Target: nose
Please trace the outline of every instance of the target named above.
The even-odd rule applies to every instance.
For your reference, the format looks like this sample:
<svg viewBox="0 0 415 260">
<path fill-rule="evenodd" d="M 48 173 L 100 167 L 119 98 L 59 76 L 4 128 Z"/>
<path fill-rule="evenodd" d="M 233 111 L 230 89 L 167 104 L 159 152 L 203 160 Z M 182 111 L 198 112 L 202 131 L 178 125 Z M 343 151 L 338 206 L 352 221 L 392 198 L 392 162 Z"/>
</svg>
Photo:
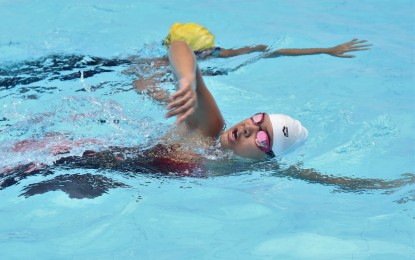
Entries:
<svg viewBox="0 0 415 260">
<path fill-rule="evenodd" d="M 253 133 L 254 133 L 256 128 L 258 127 L 253 124 L 246 124 L 243 129 L 244 133 L 243 133 L 246 138 L 250 137 L 252 134 Z"/>
</svg>

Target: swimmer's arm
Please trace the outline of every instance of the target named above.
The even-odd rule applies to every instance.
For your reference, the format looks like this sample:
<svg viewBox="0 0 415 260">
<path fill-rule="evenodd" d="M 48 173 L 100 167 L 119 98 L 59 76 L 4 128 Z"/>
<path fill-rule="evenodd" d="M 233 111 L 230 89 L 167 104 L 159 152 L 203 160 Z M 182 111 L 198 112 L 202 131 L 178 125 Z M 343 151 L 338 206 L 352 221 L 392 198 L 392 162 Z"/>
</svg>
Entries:
<svg viewBox="0 0 415 260">
<path fill-rule="evenodd" d="M 139 56 L 131 56 L 127 59 L 129 60 L 134 64 L 139 64 L 137 65 L 146 64 L 152 64 L 157 68 L 161 66 L 167 66 L 169 65 L 167 57 L 148 58 L 142 58 Z"/>
<path fill-rule="evenodd" d="M 303 169 L 297 166 L 290 166 L 288 169 L 281 171 L 282 175 L 297 179 L 303 180 L 312 183 L 317 183 L 330 186 L 335 186 L 344 191 L 351 191 L 353 192 L 367 190 L 384 190 L 395 189 L 407 185 L 411 185 L 415 183 L 415 175 L 408 173 L 401 175 L 401 178 L 393 180 L 387 180 L 371 178 L 369 179 L 361 178 L 339 177 L 334 176 L 330 175 L 326 175 L 319 172 L 314 169 Z"/>
<path fill-rule="evenodd" d="M 167 57 L 151 58 L 141 58 L 141 57 L 137 55 L 135 56 L 131 56 L 126 59 L 132 64 L 132 66 L 120 72 L 123 74 L 128 75 L 134 75 L 140 77 L 144 76 L 138 72 L 138 71 L 142 70 L 145 66 L 149 66 L 151 70 L 156 70 L 169 65 L 168 59 Z"/>
<path fill-rule="evenodd" d="M 176 86 L 176 92 L 170 97 L 168 106 L 169 112 L 165 115 L 168 117 L 177 116 L 177 123 L 184 121 L 192 114 L 195 112 L 197 99 L 196 92 L 196 61 L 192 50 L 184 41 L 173 41 L 169 47 L 169 58 L 171 67 L 177 83 Z"/>
<path fill-rule="evenodd" d="M 196 61 L 193 51 L 184 41 L 173 41 L 169 48 L 169 57 L 170 63 L 178 84 L 178 89 L 169 100 L 167 117 L 177 116 L 177 123 L 185 121 L 187 126 L 192 129 L 197 129 L 201 131 L 203 135 L 207 136 L 216 137 L 220 132 L 224 125 L 224 121 L 217 105 L 213 97 L 204 82 Z"/>
<path fill-rule="evenodd" d="M 159 87 L 158 84 L 161 82 L 160 79 L 164 74 L 162 75 L 156 74 L 146 78 L 141 78 L 133 82 L 133 85 L 138 94 L 145 94 L 155 100 L 162 103 L 167 103 L 169 98 L 170 98 L 170 92 L 166 90 Z"/>
<path fill-rule="evenodd" d="M 236 49 L 227 49 L 221 48 L 221 50 L 219 54 L 215 57 L 224 58 L 233 57 L 235 56 L 252 53 L 255 52 L 265 52 L 268 48 L 268 46 L 264 45 L 257 45 L 255 46 L 249 46 Z"/>
<path fill-rule="evenodd" d="M 141 58 L 138 56 L 132 56 L 128 58 L 134 65 L 127 69 L 122 71 L 123 74 L 128 75 L 132 75 L 137 76 L 137 80 L 133 81 L 133 85 L 138 94 L 145 94 L 155 100 L 159 102 L 166 103 L 170 95 L 169 91 L 163 89 L 158 86 L 160 82 L 161 83 L 167 80 L 162 78 L 168 73 L 168 71 L 156 72 L 162 68 L 169 65 L 167 57 L 155 58 Z M 143 70 L 149 70 L 145 73 L 151 74 L 150 75 L 143 75 Z"/>
<path fill-rule="evenodd" d="M 333 47 L 327 48 L 316 48 L 294 49 L 280 49 L 265 55 L 264 58 L 273 58 L 283 56 L 294 56 L 309 55 L 326 54 L 337 57 L 346 58 L 352 58 L 356 55 L 344 54 L 348 52 L 357 51 L 368 50 L 371 44 L 364 44 L 368 41 L 363 40 L 354 39 L 350 41 Z"/>
</svg>

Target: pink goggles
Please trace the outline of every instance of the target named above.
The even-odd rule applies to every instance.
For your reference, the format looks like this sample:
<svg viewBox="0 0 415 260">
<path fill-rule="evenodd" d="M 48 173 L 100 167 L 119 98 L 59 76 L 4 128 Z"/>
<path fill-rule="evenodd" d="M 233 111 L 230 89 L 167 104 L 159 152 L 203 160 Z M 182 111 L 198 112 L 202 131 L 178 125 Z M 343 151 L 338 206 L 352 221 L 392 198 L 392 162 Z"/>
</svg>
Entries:
<svg viewBox="0 0 415 260">
<path fill-rule="evenodd" d="M 275 155 L 272 150 L 270 137 L 266 131 L 262 130 L 260 125 L 261 125 L 265 117 L 265 113 L 261 112 L 263 113 L 258 113 L 252 116 L 251 120 L 255 125 L 259 127 L 259 131 L 257 132 L 255 140 L 257 147 L 263 151 L 269 156 L 272 158 L 276 156 Z"/>
</svg>

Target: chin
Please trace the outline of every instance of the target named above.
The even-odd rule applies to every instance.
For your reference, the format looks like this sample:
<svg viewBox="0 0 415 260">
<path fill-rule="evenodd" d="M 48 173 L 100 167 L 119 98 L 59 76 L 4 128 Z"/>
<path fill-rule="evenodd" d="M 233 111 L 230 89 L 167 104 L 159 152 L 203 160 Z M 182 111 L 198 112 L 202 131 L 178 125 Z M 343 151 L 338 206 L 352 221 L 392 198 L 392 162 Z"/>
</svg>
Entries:
<svg viewBox="0 0 415 260">
<path fill-rule="evenodd" d="M 226 131 L 223 133 L 222 134 L 219 139 L 220 139 L 220 143 L 222 147 L 226 149 L 230 149 L 229 146 L 229 145 L 226 138 L 227 136 L 228 131 Z"/>
</svg>

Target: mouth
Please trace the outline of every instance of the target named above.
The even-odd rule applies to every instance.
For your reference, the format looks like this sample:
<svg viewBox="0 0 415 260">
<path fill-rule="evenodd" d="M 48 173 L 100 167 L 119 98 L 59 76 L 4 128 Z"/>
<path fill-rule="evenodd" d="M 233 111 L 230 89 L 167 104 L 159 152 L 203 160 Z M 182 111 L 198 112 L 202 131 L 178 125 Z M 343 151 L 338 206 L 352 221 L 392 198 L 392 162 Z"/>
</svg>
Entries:
<svg viewBox="0 0 415 260">
<path fill-rule="evenodd" d="M 238 137 L 238 129 L 237 128 L 233 129 L 231 132 L 230 130 L 228 136 L 230 141 L 235 142 L 237 141 Z"/>
</svg>

